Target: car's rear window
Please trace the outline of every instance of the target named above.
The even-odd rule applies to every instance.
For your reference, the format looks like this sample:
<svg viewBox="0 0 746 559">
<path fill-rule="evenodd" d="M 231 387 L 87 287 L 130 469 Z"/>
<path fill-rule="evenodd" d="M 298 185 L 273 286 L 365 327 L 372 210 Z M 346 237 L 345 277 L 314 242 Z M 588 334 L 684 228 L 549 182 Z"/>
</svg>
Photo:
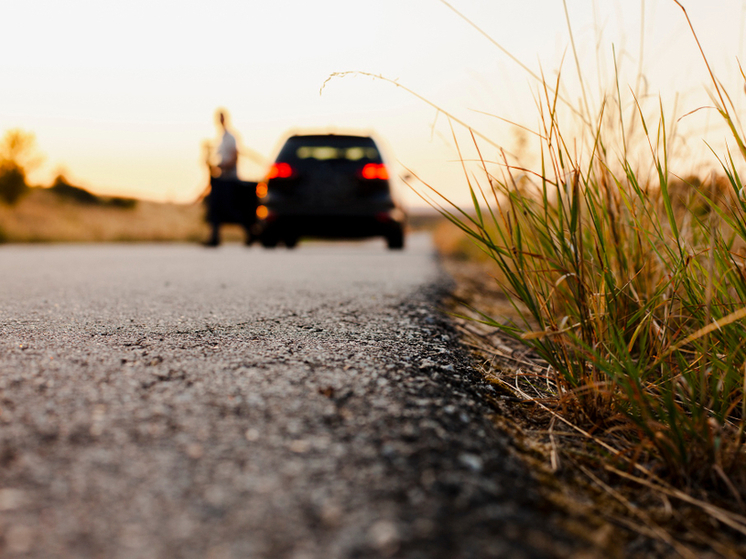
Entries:
<svg viewBox="0 0 746 559">
<path fill-rule="evenodd" d="M 381 162 L 381 156 L 372 138 L 352 136 L 296 136 L 289 139 L 283 147 L 278 157 L 278 161 L 288 162 L 299 161 L 324 161 Z"/>
</svg>

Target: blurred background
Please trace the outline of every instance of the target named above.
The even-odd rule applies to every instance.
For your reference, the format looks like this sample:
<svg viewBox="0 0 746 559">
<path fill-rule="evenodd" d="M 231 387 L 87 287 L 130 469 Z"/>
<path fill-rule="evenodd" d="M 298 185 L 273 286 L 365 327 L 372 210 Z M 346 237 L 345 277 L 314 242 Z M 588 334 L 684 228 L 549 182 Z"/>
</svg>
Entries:
<svg viewBox="0 0 746 559">
<path fill-rule="evenodd" d="M 0 42 L 0 134 L 17 128 L 33 135 L 25 178 L 30 185 L 50 186 L 60 179 L 104 197 L 180 203 L 194 202 L 209 180 L 201 145 L 215 136 L 214 112 L 225 106 L 245 150 L 239 173 L 247 180 L 260 180 L 280 141 L 290 131 L 355 131 L 375 134 L 387 147 L 399 174 L 410 172 L 455 200 L 468 199 L 456 142 L 460 143 L 466 160 L 473 156 L 467 131 L 455 124 L 455 139 L 448 119 L 437 107 L 469 125 L 492 141 L 483 145 L 483 156 L 491 161 L 500 159 L 498 145 L 512 157 L 535 161 L 530 132 L 501 119 L 535 130 L 540 127 L 541 74 L 551 84 L 562 70 L 562 96 L 593 114 L 616 81 L 658 111 L 659 99 L 675 134 L 671 154 L 682 164 L 681 174 L 718 167 L 705 141 L 717 151 L 724 148 L 725 131 L 713 110 L 692 111 L 709 105 L 707 71 L 681 10 L 672 0 L 536 0 L 520 3 L 503 0 L 377 0 L 369 3 L 338 0 L 255 2 L 220 0 L 211 3 L 156 0 L 115 3 L 80 0 L 31 0 L 4 3 Z M 744 80 L 737 61 L 743 57 L 746 4 L 740 0 L 684 1 L 717 77 L 725 84 L 738 111 L 744 107 Z M 414 191 L 405 186 L 403 196 L 410 209 L 427 206 Z M 386 81 L 359 74 L 333 77 L 334 73 L 351 71 L 381 75 Z M 423 101 L 391 82 L 396 81 L 428 101 Z"/>
</svg>

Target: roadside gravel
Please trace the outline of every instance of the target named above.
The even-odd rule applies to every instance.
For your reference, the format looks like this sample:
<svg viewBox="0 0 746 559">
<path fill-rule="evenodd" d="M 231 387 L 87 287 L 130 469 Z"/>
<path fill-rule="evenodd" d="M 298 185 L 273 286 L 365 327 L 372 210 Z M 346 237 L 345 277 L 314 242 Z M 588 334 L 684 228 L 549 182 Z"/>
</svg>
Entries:
<svg viewBox="0 0 746 559">
<path fill-rule="evenodd" d="M 446 286 L 426 237 L 414 237 L 404 253 L 390 253 L 377 243 L 302 246 L 296 252 L 227 246 L 214 251 L 188 246 L 16 246 L 0 248 L 0 552 L 3 557 L 168 558 L 564 557 L 579 551 L 571 539 L 552 526 L 555 514 L 538 495 L 530 474 L 512 452 L 508 438 L 493 427 L 486 399 L 492 389 L 474 374 L 438 304 Z"/>
</svg>

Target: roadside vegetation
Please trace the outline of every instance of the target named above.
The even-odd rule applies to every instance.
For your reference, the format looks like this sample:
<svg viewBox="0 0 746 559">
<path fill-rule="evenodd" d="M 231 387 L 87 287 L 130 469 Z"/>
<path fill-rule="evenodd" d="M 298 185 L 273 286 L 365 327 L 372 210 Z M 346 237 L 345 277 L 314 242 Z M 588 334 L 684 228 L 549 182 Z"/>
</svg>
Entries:
<svg viewBox="0 0 746 559">
<path fill-rule="evenodd" d="M 199 204 L 185 205 L 158 203 L 139 200 L 134 204 L 117 202 L 112 203 L 110 199 L 95 203 L 78 201 L 76 197 L 60 196 L 50 187 L 30 187 L 22 199 L 12 206 L 0 203 L 0 243 L 79 242 L 201 242 L 207 237 L 208 231 L 203 219 L 204 211 Z M 231 232 L 235 234 L 236 241 L 242 239 L 241 231 L 226 231 L 226 238 L 232 239 Z"/>
<path fill-rule="evenodd" d="M 526 413 L 536 444 L 552 472 L 570 469 L 614 504 L 600 515 L 661 542 L 678 556 L 697 557 L 704 551 L 731 558 L 746 555 L 746 397 L 746 192 L 739 169 L 746 160 L 746 142 L 727 92 L 710 70 L 713 106 L 730 130 L 733 149 L 719 158 L 720 172 L 703 177 L 680 177 L 670 165 L 670 125 L 660 104 L 653 120 L 637 95 L 622 96 L 622 83 L 610 91 L 597 114 L 588 114 L 587 103 L 562 111 L 561 72 L 553 84 L 544 79 L 540 93 L 541 129 L 532 133 L 540 144 L 540 166 L 534 170 L 508 160 L 488 161 L 478 156 L 482 172 L 467 177 L 472 207 L 459 207 L 433 189 L 427 197 L 461 234 L 435 233 L 444 252 L 484 264 L 500 288 L 494 295 L 503 306 L 468 295 L 460 312 L 485 328 L 464 327 L 486 362 L 484 374 Z M 471 134 L 477 152 L 481 135 Z M 702 62 L 710 67 L 703 51 Z"/>
<path fill-rule="evenodd" d="M 33 134 L 22 130 L 13 129 L 5 132 L 0 142 L 0 242 L 150 242 L 167 241 L 198 242 L 207 238 L 207 227 L 204 222 L 204 208 L 199 204 L 165 204 L 120 197 L 100 196 L 70 182 L 63 174 L 59 174 L 48 188 L 28 184 L 27 175 L 43 161 L 38 152 Z M 243 240 L 242 231 L 226 227 L 226 240 Z"/>
</svg>

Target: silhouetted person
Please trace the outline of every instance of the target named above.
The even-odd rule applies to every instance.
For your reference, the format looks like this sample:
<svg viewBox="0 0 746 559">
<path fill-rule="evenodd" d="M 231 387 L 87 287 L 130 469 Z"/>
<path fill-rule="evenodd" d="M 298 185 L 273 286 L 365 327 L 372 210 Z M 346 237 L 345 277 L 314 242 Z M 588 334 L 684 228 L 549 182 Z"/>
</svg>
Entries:
<svg viewBox="0 0 746 559">
<path fill-rule="evenodd" d="M 238 152 L 237 144 L 235 136 L 228 130 L 226 123 L 226 113 L 221 110 L 218 114 L 219 125 L 222 130 L 222 135 L 220 143 L 216 150 L 216 155 L 218 159 L 217 164 L 219 171 L 219 178 L 226 180 L 238 180 L 237 172 Z"/>
<path fill-rule="evenodd" d="M 220 242 L 220 227 L 222 223 L 240 223 L 246 231 L 246 244 L 252 243 L 251 228 L 255 220 L 256 196 L 256 183 L 251 183 L 240 181 L 237 174 L 238 148 L 235 136 L 229 131 L 227 123 L 227 111 L 219 110 L 217 114 L 217 120 L 219 128 L 222 134 L 212 156 L 210 164 L 210 193 L 208 199 L 208 221 L 211 226 L 211 235 L 206 246 L 218 246 Z"/>
</svg>

